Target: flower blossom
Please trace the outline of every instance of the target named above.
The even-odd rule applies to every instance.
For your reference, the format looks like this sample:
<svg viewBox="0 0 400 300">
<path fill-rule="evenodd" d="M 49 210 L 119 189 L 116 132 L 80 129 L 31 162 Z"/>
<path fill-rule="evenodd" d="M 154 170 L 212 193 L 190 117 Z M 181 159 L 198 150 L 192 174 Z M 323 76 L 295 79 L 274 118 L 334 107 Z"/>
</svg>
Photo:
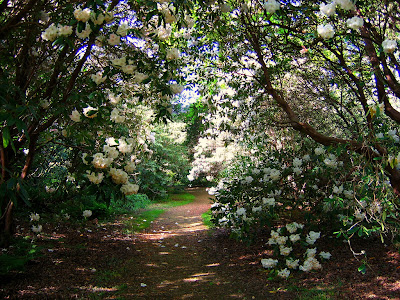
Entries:
<svg viewBox="0 0 400 300">
<path fill-rule="evenodd" d="M 121 40 L 120 41 L 120 36 L 116 34 L 112 33 L 107 40 L 108 43 L 113 46 L 120 44 Z"/>
<path fill-rule="evenodd" d="M 346 21 L 347 26 L 352 29 L 355 30 L 357 30 L 361 28 L 364 24 L 364 20 L 362 18 L 355 16 Z"/>
<path fill-rule="evenodd" d="M 90 210 L 84 210 L 82 214 L 83 216 L 83 217 L 87 218 L 91 216 L 92 216 L 92 211 Z"/>
<path fill-rule="evenodd" d="M 104 82 L 107 78 L 108 77 L 103 77 L 102 71 L 101 73 L 100 71 L 96 73 L 91 75 L 91 79 L 97 84 L 95 85 L 98 85 Z"/>
<path fill-rule="evenodd" d="M 263 197 L 262 200 L 263 200 L 263 204 L 266 205 L 271 206 L 275 206 L 275 198 L 267 198 Z"/>
<path fill-rule="evenodd" d="M 139 186 L 135 184 L 128 183 L 123 185 L 122 185 L 120 189 L 122 193 L 124 193 L 126 195 L 138 194 L 137 193 L 139 189 Z"/>
<path fill-rule="evenodd" d="M 263 4 L 264 7 L 267 12 L 271 14 L 275 13 L 276 11 L 280 9 L 280 3 L 275 0 L 269 0 Z"/>
<path fill-rule="evenodd" d="M 279 277 L 286 278 L 290 275 L 290 269 L 289 271 L 286 267 L 285 269 L 283 269 L 279 271 L 278 272 L 277 274 Z"/>
<path fill-rule="evenodd" d="M 39 221 L 40 219 L 40 215 L 36 213 L 31 213 L 30 216 L 31 221 Z"/>
<path fill-rule="evenodd" d="M 355 7 L 354 3 L 350 0 L 335 0 L 336 4 L 338 4 L 342 9 L 347 10 L 353 10 Z"/>
<path fill-rule="evenodd" d="M 87 23 L 84 30 L 83 30 L 79 32 L 77 27 L 76 29 L 76 33 L 78 37 L 78 38 L 83 39 L 84 39 L 88 38 L 92 31 L 92 30 L 89 24 Z"/>
<path fill-rule="evenodd" d="M 75 122 L 79 122 L 81 121 L 80 116 L 81 116 L 79 112 L 75 109 L 76 110 L 72 111 L 71 115 L 69 115 L 70 119 Z"/>
<path fill-rule="evenodd" d="M 87 175 L 86 175 L 90 182 L 94 183 L 95 184 L 100 184 L 102 181 L 104 177 L 104 174 L 102 173 L 98 173 L 97 176 L 95 172 L 91 172 L 90 174 L 89 170 Z"/>
<path fill-rule="evenodd" d="M 288 268 L 292 269 L 296 269 L 299 265 L 299 259 L 295 260 L 294 260 L 290 258 L 291 259 L 286 259 L 286 264 Z"/>
<path fill-rule="evenodd" d="M 318 232 L 310 231 L 308 235 L 306 237 L 306 242 L 311 245 L 312 244 L 314 244 L 317 239 L 320 238 L 320 232 Z"/>
<path fill-rule="evenodd" d="M 127 22 L 122 22 L 119 26 L 116 32 L 117 35 L 122 36 L 126 36 L 128 34 L 129 26 Z"/>
<path fill-rule="evenodd" d="M 84 23 L 88 21 L 90 17 L 91 13 L 91 10 L 88 8 L 83 9 L 83 10 L 80 8 L 76 8 L 73 13 L 76 20 L 79 21 L 84 22 Z"/>
<path fill-rule="evenodd" d="M 383 51 L 388 54 L 393 53 L 397 48 L 397 42 L 395 40 L 385 39 L 382 43 Z"/>
<path fill-rule="evenodd" d="M 320 12 L 325 15 L 329 17 L 336 13 L 336 3 L 334 2 L 332 2 L 328 4 L 322 3 L 320 5 Z"/>
<path fill-rule="evenodd" d="M 278 264 L 278 260 L 272 259 L 261 259 L 261 263 L 264 268 L 269 268 L 267 269 L 273 268 Z"/>
<path fill-rule="evenodd" d="M 128 180 L 128 174 L 124 171 L 120 169 L 112 168 L 111 167 L 109 173 L 112 178 L 113 182 L 117 184 L 127 184 Z"/>
<path fill-rule="evenodd" d="M 97 154 L 93 155 L 93 159 L 92 163 L 95 168 L 100 169 L 104 169 L 108 167 L 113 161 L 113 159 L 109 157 L 104 157 L 103 153 L 95 153 Z"/>
<path fill-rule="evenodd" d="M 318 254 L 324 259 L 330 259 L 331 255 L 329 252 L 326 252 L 322 251 Z"/>
<path fill-rule="evenodd" d="M 42 225 L 36 225 L 38 226 L 33 225 L 32 226 L 31 228 L 34 233 L 40 233 L 42 230 Z"/>
<path fill-rule="evenodd" d="M 41 35 L 42 39 L 47 41 L 51 41 L 51 42 L 55 40 L 56 39 L 58 34 L 58 30 L 55 24 L 51 24 Z"/>
<path fill-rule="evenodd" d="M 173 49 L 169 49 L 167 50 L 166 59 L 168 60 L 172 60 L 179 59 L 180 55 L 180 53 L 178 49 L 176 48 L 171 48 Z"/>
<path fill-rule="evenodd" d="M 115 108 L 111 111 L 110 120 L 116 123 L 123 123 L 125 120 L 125 116 L 120 115 L 121 111 L 117 108 Z"/>
<path fill-rule="evenodd" d="M 90 106 L 87 107 L 83 109 L 83 114 L 88 118 L 95 118 L 97 115 L 97 109 Z"/>
<path fill-rule="evenodd" d="M 324 39 L 328 39 L 332 38 L 335 34 L 335 31 L 332 25 L 330 24 L 325 24 L 327 25 L 320 24 L 319 26 L 318 24 L 317 30 L 318 34 Z"/>
</svg>

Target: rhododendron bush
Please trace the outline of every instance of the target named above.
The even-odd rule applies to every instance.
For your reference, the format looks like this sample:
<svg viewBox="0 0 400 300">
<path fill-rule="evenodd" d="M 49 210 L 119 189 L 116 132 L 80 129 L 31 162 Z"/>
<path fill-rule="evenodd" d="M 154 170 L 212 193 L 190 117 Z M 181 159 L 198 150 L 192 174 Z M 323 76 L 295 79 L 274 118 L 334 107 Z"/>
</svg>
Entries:
<svg viewBox="0 0 400 300">
<path fill-rule="evenodd" d="M 331 231 L 349 238 L 354 235 L 367 236 L 388 232 L 388 237 L 397 234 L 400 189 L 399 140 L 398 132 L 400 120 L 398 45 L 399 31 L 394 21 L 398 16 L 398 4 L 348 0 L 330 2 L 310 1 L 227 1 L 229 9 L 216 2 L 198 9 L 198 23 L 204 30 L 196 33 L 199 40 L 186 51 L 197 54 L 198 64 L 191 70 L 193 82 L 201 85 L 201 99 L 211 112 L 220 114 L 209 130 L 217 130 L 215 137 L 229 130 L 231 136 L 229 142 L 240 142 L 245 157 L 227 168 L 210 192 L 215 195 L 216 201 L 212 208 L 216 225 L 230 228 L 233 234 L 243 238 L 281 216 L 305 219 L 326 225 Z M 194 175 L 202 169 L 214 176 L 204 160 L 204 165 L 195 165 L 190 175 Z"/>
<path fill-rule="evenodd" d="M 26 182 L 40 150 L 43 157 L 55 143 L 67 156 L 62 159 L 69 162 L 68 170 L 81 186 L 91 186 L 105 198 L 109 198 L 110 189 L 117 194 L 131 195 L 138 192 L 140 188 L 135 177 L 135 167 L 142 156 L 148 156 L 151 139 L 149 123 L 154 119 L 166 121 L 171 115 L 171 102 L 174 95 L 182 91 L 182 77 L 178 70 L 181 66 L 179 44 L 189 36 L 193 24 L 187 4 L 149 1 L 145 4 L 138 1 L 88 1 L 80 3 L 66 1 L 46 3 L 34 1 L 26 2 L 3 1 L 0 6 L 0 36 L 2 41 L 0 75 L 1 102 L 0 113 L 2 143 L 0 147 L 1 169 L 1 216 L 5 231 L 9 232 L 12 216 L 12 208 L 18 197 L 29 203 Z M 47 187 L 52 191 L 59 190 L 57 185 Z M 154 117 L 145 119 L 148 110 Z M 63 161 L 51 162 L 63 165 Z"/>
</svg>

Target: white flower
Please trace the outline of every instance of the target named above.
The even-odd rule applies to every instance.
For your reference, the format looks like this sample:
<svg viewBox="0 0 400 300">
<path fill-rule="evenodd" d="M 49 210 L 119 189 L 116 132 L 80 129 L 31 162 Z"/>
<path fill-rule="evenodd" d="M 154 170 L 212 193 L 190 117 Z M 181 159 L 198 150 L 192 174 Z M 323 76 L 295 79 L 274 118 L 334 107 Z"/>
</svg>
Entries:
<svg viewBox="0 0 400 300">
<path fill-rule="evenodd" d="M 286 247 L 280 246 L 280 254 L 284 256 L 288 256 L 293 249 L 292 247 Z"/>
<path fill-rule="evenodd" d="M 271 169 L 269 176 L 271 180 L 278 180 L 280 178 L 281 174 L 279 170 L 275 169 Z"/>
<path fill-rule="evenodd" d="M 70 219 L 70 215 L 67 213 L 65 213 L 64 216 L 65 220 L 69 220 Z"/>
<path fill-rule="evenodd" d="M 146 74 L 138 72 L 137 72 L 133 75 L 135 76 L 134 80 L 135 78 L 135 82 L 140 83 L 147 79 L 149 76 Z"/>
<path fill-rule="evenodd" d="M 318 147 L 317 149 L 316 147 L 314 151 L 316 155 L 320 155 L 325 153 L 325 149 L 321 147 Z"/>
<path fill-rule="evenodd" d="M 107 78 L 108 77 L 103 77 L 102 71 L 101 73 L 100 71 L 96 73 L 91 75 L 91 79 L 98 85 L 104 82 Z"/>
<path fill-rule="evenodd" d="M 128 174 L 124 171 L 120 169 L 112 168 L 110 168 L 109 175 L 112 177 L 112 181 L 117 184 L 127 184 L 128 182 L 128 178 L 129 178 Z"/>
<path fill-rule="evenodd" d="M 393 53 L 397 48 L 397 42 L 395 40 L 385 39 L 382 43 L 383 51 L 388 54 Z"/>
<path fill-rule="evenodd" d="M 273 268 L 278 264 L 278 260 L 272 259 L 261 259 L 261 263 L 264 268 Z"/>
<path fill-rule="evenodd" d="M 330 259 L 331 255 L 329 252 L 324 252 L 322 251 L 318 254 L 324 259 Z"/>
<path fill-rule="evenodd" d="M 263 204 L 266 205 L 271 206 L 275 206 L 275 199 L 273 198 L 267 198 L 263 197 L 262 200 L 263 200 Z"/>
<path fill-rule="evenodd" d="M 354 214 L 354 215 L 357 219 L 361 221 L 365 218 L 366 214 L 358 210 L 356 210 Z"/>
<path fill-rule="evenodd" d="M 102 181 L 104 177 L 104 174 L 102 173 L 100 173 L 96 175 L 95 171 L 90 173 L 90 172 L 86 175 L 89 180 L 90 181 L 95 184 L 100 184 Z"/>
<path fill-rule="evenodd" d="M 168 60 L 172 60 L 179 59 L 180 55 L 180 53 L 178 49 L 176 48 L 171 48 L 173 49 L 168 49 L 166 55 L 166 59 Z"/>
<path fill-rule="evenodd" d="M 362 18 L 355 16 L 346 21 L 347 26 L 352 29 L 355 30 L 357 30 L 361 28 L 364 24 L 364 20 Z"/>
<path fill-rule="evenodd" d="M 110 137 L 106 139 L 105 142 L 106 142 L 108 146 L 117 146 L 118 144 L 116 141 L 116 139 L 112 137 Z"/>
<path fill-rule="evenodd" d="M 302 160 L 298 158 L 294 158 L 293 161 L 293 167 L 301 167 L 302 163 Z"/>
<path fill-rule="evenodd" d="M 97 154 L 93 155 L 93 159 L 92 163 L 95 168 L 100 169 L 104 169 L 108 167 L 113 161 L 113 159 L 109 157 L 104 157 L 103 153 L 95 153 Z"/>
<path fill-rule="evenodd" d="M 84 210 L 82 215 L 84 216 L 82 217 L 89 218 L 91 215 L 92 217 L 92 211 L 90 210 Z"/>
<path fill-rule="evenodd" d="M 293 234 L 289 236 L 290 241 L 293 243 L 294 243 L 299 240 L 300 240 L 300 234 Z"/>
<path fill-rule="evenodd" d="M 306 237 L 306 242 L 311 245 L 312 244 L 314 244 L 317 239 L 320 238 L 320 232 L 318 232 L 310 231 L 308 235 Z"/>
<path fill-rule="evenodd" d="M 313 257 L 315 257 L 317 249 L 315 248 L 310 248 L 306 250 L 306 253 L 305 253 L 308 258 Z"/>
<path fill-rule="evenodd" d="M 276 243 L 279 245 L 284 245 L 288 239 L 288 237 L 286 236 L 277 236 L 279 237 L 275 238 Z"/>
<path fill-rule="evenodd" d="M 254 207 L 252 208 L 252 212 L 255 213 L 262 211 L 262 207 L 260 206 L 256 207 Z"/>
<path fill-rule="evenodd" d="M 85 23 L 86 22 L 89 20 L 91 12 L 89 8 L 86 8 L 82 10 L 81 8 L 76 8 L 73 13 L 76 20 L 80 21 Z"/>
<path fill-rule="evenodd" d="M 332 25 L 330 24 L 325 24 L 327 25 L 320 24 L 319 26 L 318 24 L 317 30 L 318 34 L 324 39 L 329 39 L 333 37 L 335 33 L 335 31 Z"/>
<path fill-rule="evenodd" d="M 287 229 L 290 234 L 291 232 L 291 234 L 296 232 L 298 228 L 296 224 L 295 223 L 291 223 L 286 225 L 286 229 Z"/>
<path fill-rule="evenodd" d="M 57 27 L 58 31 L 58 35 L 61 36 L 68 36 L 72 34 L 73 30 L 72 26 L 64 25 L 60 25 L 60 23 Z"/>
<path fill-rule="evenodd" d="M 329 16 L 333 16 L 331 15 L 335 14 L 336 7 L 336 3 L 334 2 L 328 4 L 322 3 L 320 5 L 320 12 L 329 17 Z"/>
<path fill-rule="evenodd" d="M 126 142 L 124 138 L 120 138 L 118 148 L 120 152 L 124 154 L 131 153 L 133 150 L 133 145 Z"/>
<path fill-rule="evenodd" d="M 87 107 L 83 109 L 83 114 L 88 118 L 93 118 L 97 116 L 97 109 L 90 106 Z"/>
<path fill-rule="evenodd" d="M 242 207 L 238 209 L 237 209 L 236 213 L 238 216 L 242 215 L 246 215 L 246 209 Z"/>
<path fill-rule="evenodd" d="M 95 25 L 102 25 L 105 20 L 105 15 L 101 13 L 100 12 L 97 16 L 96 13 L 92 13 L 90 18 Z"/>
<path fill-rule="evenodd" d="M 109 102 L 113 105 L 115 105 L 119 103 L 121 98 L 121 95 L 114 95 L 113 93 L 109 93 L 108 96 Z"/>
<path fill-rule="evenodd" d="M 90 162 L 86 161 L 86 157 L 89 155 L 87 153 L 83 153 L 82 156 L 82 160 L 85 165 L 88 165 L 89 163 Z"/>
<path fill-rule="evenodd" d="M 31 213 L 30 216 L 31 221 L 39 221 L 40 219 L 40 215 L 36 213 Z"/>
<path fill-rule="evenodd" d="M 123 185 L 122 185 L 120 189 L 123 194 L 128 195 L 137 194 L 138 190 L 139 190 L 139 186 L 135 184 L 127 183 Z"/>
<path fill-rule="evenodd" d="M 42 32 L 41 36 L 43 40 L 50 41 L 52 42 L 53 41 L 57 38 L 58 32 L 58 30 L 55 24 L 51 24 L 44 32 Z"/>
<path fill-rule="evenodd" d="M 81 116 L 79 112 L 75 109 L 76 110 L 72 111 L 71 115 L 69 115 L 70 119 L 75 122 L 79 122 L 81 121 L 80 116 Z"/>
<path fill-rule="evenodd" d="M 280 3 L 275 0 L 269 0 L 263 4 L 264 7 L 267 12 L 272 14 L 276 12 L 276 11 L 280 9 Z"/>
<path fill-rule="evenodd" d="M 118 108 L 115 108 L 111 111 L 110 120 L 116 123 L 123 123 L 125 120 L 125 116 L 120 115 L 120 111 L 121 112 Z"/>
<path fill-rule="evenodd" d="M 299 259 L 295 260 L 291 259 L 286 259 L 286 264 L 288 268 L 295 269 L 299 266 Z"/>
<path fill-rule="evenodd" d="M 129 173 L 133 173 L 135 171 L 136 167 L 135 163 L 133 162 L 128 162 L 124 168 L 125 171 Z"/>
<path fill-rule="evenodd" d="M 277 275 L 283 278 L 287 278 L 290 274 L 290 269 L 289 271 L 286 267 L 285 269 L 283 269 L 279 271 L 278 271 Z"/>
<path fill-rule="evenodd" d="M 119 36 L 126 36 L 128 32 L 129 28 L 129 25 L 125 22 L 124 22 L 120 24 L 116 32 Z"/>
<path fill-rule="evenodd" d="M 271 237 L 275 239 L 279 237 L 280 236 L 278 232 L 273 230 L 271 230 Z"/>
<path fill-rule="evenodd" d="M 79 32 L 77 27 L 76 29 L 76 33 L 78 37 L 78 38 L 83 39 L 88 38 L 92 31 L 90 26 L 88 22 L 85 27 L 85 29 L 80 32 Z"/>
<path fill-rule="evenodd" d="M 113 46 L 120 44 L 120 36 L 116 34 L 112 33 L 107 40 L 108 43 Z"/>
<path fill-rule="evenodd" d="M 136 66 L 132 65 L 123 65 L 122 67 L 122 71 L 126 74 L 130 74 L 132 75 L 136 69 Z"/>
<path fill-rule="evenodd" d="M 36 225 L 38 226 L 32 225 L 31 230 L 32 228 L 32 231 L 36 233 L 40 233 L 42 230 L 42 225 Z"/>
<path fill-rule="evenodd" d="M 351 0 L 335 0 L 336 4 L 338 4 L 342 9 L 347 10 L 352 10 L 356 7 L 355 6 Z"/>
</svg>

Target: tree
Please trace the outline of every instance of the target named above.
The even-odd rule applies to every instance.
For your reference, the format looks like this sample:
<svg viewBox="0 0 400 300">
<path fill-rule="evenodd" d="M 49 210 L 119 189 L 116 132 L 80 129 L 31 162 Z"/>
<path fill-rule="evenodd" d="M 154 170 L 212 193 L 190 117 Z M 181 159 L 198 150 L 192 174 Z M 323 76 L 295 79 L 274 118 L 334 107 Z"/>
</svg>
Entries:
<svg viewBox="0 0 400 300">
<path fill-rule="evenodd" d="M 158 119 L 168 118 L 173 83 L 182 78 L 178 75 L 179 64 L 179 50 L 173 46 L 178 44 L 170 34 L 176 26 L 186 25 L 185 16 L 189 7 L 183 0 L 174 4 L 136 1 L 88 1 L 81 5 L 71 1 L 58 1 L 54 2 L 33 0 L 29 1 L 2 1 L 0 5 L 0 35 L 3 45 L 0 50 L 0 115 L 2 143 L 0 147 L 1 170 L 0 189 L 1 200 L 0 205 L 2 240 L 6 240 L 11 228 L 12 210 L 18 199 L 29 202 L 24 182 L 28 176 L 38 148 L 45 144 L 49 131 L 54 130 L 77 138 L 73 146 L 81 152 L 93 152 L 104 145 L 104 140 L 97 140 L 93 132 L 122 121 L 121 110 L 112 106 L 119 104 L 121 108 L 149 105 L 156 110 Z M 139 140 L 145 140 L 146 136 L 121 137 L 112 147 L 120 147 L 122 142 L 131 152 L 134 148 L 141 152 Z M 89 158 L 89 163 L 97 159 L 110 162 L 100 168 L 111 168 L 110 150 Z M 100 173 L 91 173 L 92 179 L 98 183 L 100 179 Z M 124 181 L 131 193 L 135 190 L 132 182 Z M 91 164 L 98 170 L 99 165 Z"/>
</svg>

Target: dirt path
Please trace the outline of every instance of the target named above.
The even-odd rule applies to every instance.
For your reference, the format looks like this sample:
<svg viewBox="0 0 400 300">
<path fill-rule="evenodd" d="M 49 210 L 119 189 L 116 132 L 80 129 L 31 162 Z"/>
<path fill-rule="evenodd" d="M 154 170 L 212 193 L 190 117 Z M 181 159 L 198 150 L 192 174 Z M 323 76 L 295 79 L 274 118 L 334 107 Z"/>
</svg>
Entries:
<svg viewBox="0 0 400 300">
<path fill-rule="evenodd" d="M 227 274 L 220 274 L 221 261 L 217 258 L 209 255 L 216 250 L 216 245 L 210 254 L 209 241 L 210 237 L 200 215 L 210 209 L 210 199 L 205 189 L 192 189 L 188 191 L 197 197 L 195 201 L 188 205 L 172 208 L 167 211 L 156 220 L 147 231 L 137 236 L 135 243 L 137 255 L 131 262 L 135 267 L 125 273 L 123 277 L 132 279 L 127 282 L 128 288 L 124 296 L 143 299 L 216 299 L 243 298 L 244 294 L 239 287 L 235 287 L 231 280 L 235 277 L 235 273 Z"/>
<path fill-rule="evenodd" d="M 209 209 L 211 203 L 205 189 L 192 189 L 188 191 L 197 197 L 191 204 L 169 209 L 153 222 L 152 226 L 140 234 L 131 235 L 124 233 L 125 226 L 123 220 L 100 224 L 91 221 L 79 228 L 63 224 L 45 224 L 44 231 L 34 242 L 41 250 L 42 255 L 29 262 L 25 270 L 0 277 L 0 299 L 196 299 L 300 299 L 400 299 L 400 255 L 398 251 L 375 242 L 361 240 L 353 247 L 358 252 L 365 249 L 369 255 L 367 275 L 357 271 L 360 263 L 339 239 L 326 239 L 317 247 L 321 250 L 330 251 L 333 255 L 332 259 L 324 264 L 322 270 L 309 273 L 297 272 L 286 280 L 278 278 L 269 281 L 268 271 L 262 269 L 260 262 L 262 258 L 271 257 L 272 251 L 265 249 L 265 239 L 256 245 L 248 246 L 228 238 L 224 232 L 207 230 L 202 221 L 201 214 Z M 30 236 L 29 224 L 24 224 L 25 230 L 20 229 L 19 236 Z"/>
</svg>

